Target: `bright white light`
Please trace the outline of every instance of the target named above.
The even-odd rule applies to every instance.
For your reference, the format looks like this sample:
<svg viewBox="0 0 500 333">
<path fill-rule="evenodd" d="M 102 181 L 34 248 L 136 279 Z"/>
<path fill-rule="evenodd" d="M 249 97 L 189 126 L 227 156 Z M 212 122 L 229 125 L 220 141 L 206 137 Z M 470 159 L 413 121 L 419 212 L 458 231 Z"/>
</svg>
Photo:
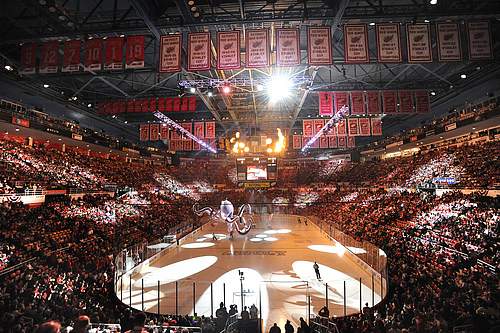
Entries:
<svg viewBox="0 0 500 333">
<path fill-rule="evenodd" d="M 284 99 L 290 95 L 292 86 L 292 83 L 289 78 L 285 77 L 277 76 L 279 77 L 272 77 L 267 87 L 270 100 L 273 102 Z"/>
<path fill-rule="evenodd" d="M 180 246 L 183 248 L 191 249 L 204 248 L 210 247 L 215 245 L 214 243 L 210 242 L 198 242 L 196 243 L 190 243 L 182 245 Z"/>
<path fill-rule="evenodd" d="M 261 91 L 264 89 L 263 85 L 259 84 L 256 85 L 256 90 L 260 92 Z"/>
<path fill-rule="evenodd" d="M 263 233 L 270 235 L 279 233 L 278 230 L 268 230 Z"/>
<path fill-rule="evenodd" d="M 262 238 L 251 238 L 250 241 L 255 242 L 259 242 L 263 240 Z"/>
<path fill-rule="evenodd" d="M 86 107 L 91 108 L 92 106 L 92 104 L 90 103 L 86 105 L 88 106 Z"/>
<path fill-rule="evenodd" d="M 284 234 L 289 233 L 292 231 L 289 229 L 281 229 L 277 230 L 277 233 L 280 234 Z"/>
<path fill-rule="evenodd" d="M 431 0 L 428 2 L 432 5 L 436 5 L 438 2 L 438 0 Z"/>
<path fill-rule="evenodd" d="M 265 234 L 259 234 L 254 237 L 256 237 L 261 238 L 265 238 L 269 236 Z"/>
<path fill-rule="evenodd" d="M 198 242 L 203 242 L 208 239 L 204 238 L 206 237 L 203 237 L 199 238 L 195 241 Z"/>
<path fill-rule="evenodd" d="M 264 239 L 264 240 L 270 242 L 277 241 L 278 239 L 274 237 L 267 237 L 265 238 Z"/>
<path fill-rule="evenodd" d="M 49 86 L 49 84 L 43 84 L 44 89 L 45 88 L 48 88 Z"/>
<path fill-rule="evenodd" d="M 76 100 L 75 101 L 79 98 L 77 96 L 73 96 L 72 99 L 72 100 Z"/>
<path fill-rule="evenodd" d="M 196 88 L 195 87 L 191 87 L 190 90 L 191 93 L 195 93 L 196 92 Z"/>
<path fill-rule="evenodd" d="M 210 91 L 208 91 L 207 95 L 208 97 L 212 97 L 213 95 L 214 94 Z"/>
<path fill-rule="evenodd" d="M 467 75 L 465 74 L 461 74 L 461 76 L 459 76 L 463 79 L 466 79 L 467 77 Z"/>
<path fill-rule="evenodd" d="M 13 69 L 14 68 L 9 65 L 5 65 L 4 68 L 8 71 L 12 71 Z"/>
<path fill-rule="evenodd" d="M 368 25 L 373 26 L 375 25 L 375 22 L 372 22 Z"/>
<path fill-rule="evenodd" d="M 432 90 L 430 94 L 433 96 L 437 95 L 435 94 L 437 93 L 433 91 Z"/>
<path fill-rule="evenodd" d="M 431 22 L 427 19 L 424 19 L 425 24 L 426 23 L 427 23 Z"/>
</svg>

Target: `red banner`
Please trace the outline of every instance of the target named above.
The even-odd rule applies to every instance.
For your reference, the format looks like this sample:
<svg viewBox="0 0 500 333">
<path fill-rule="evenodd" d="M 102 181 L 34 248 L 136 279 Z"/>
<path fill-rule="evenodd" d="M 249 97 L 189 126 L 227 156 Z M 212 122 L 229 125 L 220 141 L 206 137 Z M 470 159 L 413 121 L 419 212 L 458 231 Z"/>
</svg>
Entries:
<svg viewBox="0 0 500 333">
<path fill-rule="evenodd" d="M 182 128 L 183 128 L 190 133 L 192 133 L 192 123 L 182 123 L 180 124 Z M 185 135 L 183 135 L 184 140 L 189 138 Z"/>
<path fill-rule="evenodd" d="M 382 93 L 383 109 L 383 113 L 388 114 L 393 114 L 398 112 L 397 107 L 397 96 L 396 91 L 383 91 Z"/>
<path fill-rule="evenodd" d="M 416 108 L 416 112 L 419 113 L 426 113 L 430 112 L 430 101 L 428 91 L 424 90 L 417 90 L 415 92 Z"/>
<path fill-rule="evenodd" d="M 336 92 L 334 93 L 335 107 L 335 113 L 339 112 L 339 111 L 344 105 L 348 107 L 349 107 L 348 94 L 347 92 Z"/>
<path fill-rule="evenodd" d="M 350 136 L 348 137 L 347 138 L 347 147 L 352 148 L 356 147 L 355 146 L 355 137 Z"/>
<path fill-rule="evenodd" d="M 324 125 L 324 120 L 322 119 L 315 119 L 314 122 L 313 135 L 319 133 Z"/>
<path fill-rule="evenodd" d="M 196 96 L 190 96 L 192 97 L 188 97 L 189 101 L 189 111 L 196 111 Z"/>
<path fill-rule="evenodd" d="M 349 118 L 348 121 L 348 130 L 349 136 L 355 136 L 359 135 L 359 119 L 357 118 Z"/>
<path fill-rule="evenodd" d="M 126 42 L 126 68 L 144 68 L 144 54 L 145 38 L 142 34 L 141 36 L 128 36 Z"/>
<path fill-rule="evenodd" d="M 371 135 L 370 126 L 370 119 L 368 118 L 360 118 L 359 121 L 359 135 L 362 136 L 369 136 Z"/>
<path fill-rule="evenodd" d="M 173 100 L 172 107 L 172 111 L 177 112 L 175 111 L 180 111 L 181 109 L 181 98 L 177 97 L 174 97 Z"/>
<path fill-rule="evenodd" d="M 59 41 L 49 41 L 51 42 L 46 42 L 42 45 L 39 72 L 42 73 L 57 73 L 58 69 L 59 59 Z"/>
<path fill-rule="evenodd" d="M 399 24 L 395 23 L 396 24 L 391 23 L 387 24 L 377 24 L 376 27 L 377 51 L 378 62 L 385 63 L 397 63 L 402 62 L 401 40 L 400 33 L 400 28 Z"/>
<path fill-rule="evenodd" d="M 338 136 L 328 136 L 329 144 L 329 148 L 338 148 L 337 137 Z"/>
<path fill-rule="evenodd" d="M 211 54 L 210 47 L 210 32 L 199 32 L 197 33 L 188 33 L 188 71 L 201 71 L 210 69 L 210 58 Z"/>
<path fill-rule="evenodd" d="M 398 92 L 399 96 L 399 100 L 400 108 L 399 106 L 400 113 L 412 113 L 414 112 L 413 93 L 412 91 L 406 90 L 399 90 Z"/>
<path fill-rule="evenodd" d="M 353 91 L 350 93 L 351 99 L 351 114 L 360 115 L 364 115 L 366 112 L 365 108 L 364 95 L 362 91 Z"/>
<path fill-rule="evenodd" d="M 344 41 L 345 63 L 369 63 L 368 43 L 368 39 L 367 26 L 364 24 L 358 24 L 354 25 L 344 25 Z"/>
<path fill-rule="evenodd" d="M 490 23 L 487 21 L 483 21 L 481 22 L 468 22 L 467 24 L 469 56 L 469 60 L 478 60 L 493 59 L 492 40 L 491 36 Z"/>
<path fill-rule="evenodd" d="M 459 25 L 456 23 L 439 23 L 435 26 L 437 31 L 438 57 L 439 61 L 462 61 L 462 54 L 460 42 L 460 38 Z"/>
<path fill-rule="evenodd" d="M 18 125 L 24 127 L 30 127 L 30 124 L 29 120 L 17 117 L 16 116 L 12 116 L 12 121 L 11 119 L 12 124 Z"/>
<path fill-rule="evenodd" d="M 201 150 L 201 147 L 199 143 L 193 141 L 192 143 L 193 145 L 193 151 L 197 151 Z"/>
<path fill-rule="evenodd" d="M 346 127 L 346 123 L 345 119 L 341 119 L 337 124 L 337 132 L 338 136 L 345 136 L 347 133 Z"/>
<path fill-rule="evenodd" d="M 171 139 L 169 145 L 169 150 L 172 151 L 179 151 L 183 149 L 183 145 L 182 140 L 177 140 Z"/>
<path fill-rule="evenodd" d="M 332 54 L 332 48 L 331 27 L 309 27 L 307 36 L 308 54 L 308 65 L 331 65 L 333 61 Z"/>
<path fill-rule="evenodd" d="M 181 99 L 181 111 L 185 112 L 189 111 L 190 99 L 190 97 L 184 97 L 182 98 Z"/>
<path fill-rule="evenodd" d="M 135 112 L 135 101 L 132 99 L 131 99 L 127 101 L 127 112 L 132 113 L 130 112 Z"/>
<path fill-rule="evenodd" d="M 173 102 L 174 98 L 168 97 L 166 98 L 165 99 L 165 112 L 172 112 L 173 110 Z"/>
<path fill-rule="evenodd" d="M 380 92 L 378 91 L 367 91 L 369 92 L 365 92 L 367 103 L 367 113 L 370 114 L 381 114 L 380 101 Z"/>
<path fill-rule="evenodd" d="M 314 120 L 303 120 L 303 136 L 308 137 L 314 136 L 313 135 Z"/>
<path fill-rule="evenodd" d="M 375 136 L 381 136 L 382 134 L 382 122 L 381 118 L 371 118 L 371 125 L 372 135 Z"/>
<path fill-rule="evenodd" d="M 257 30 L 246 30 L 245 50 L 246 64 L 246 68 L 261 68 L 269 66 L 270 62 L 269 45 L 269 33 L 267 29 L 259 29 Z"/>
<path fill-rule="evenodd" d="M 181 69 L 181 59 L 182 39 L 182 35 L 180 34 L 161 36 L 160 49 L 160 65 L 159 72 L 179 72 Z"/>
<path fill-rule="evenodd" d="M 160 139 L 163 140 L 169 140 L 169 128 L 166 124 L 162 124 L 160 128 Z"/>
<path fill-rule="evenodd" d="M 293 135 L 292 146 L 293 149 L 300 149 L 302 148 L 301 137 L 300 135 Z"/>
<path fill-rule="evenodd" d="M 141 124 L 140 127 L 140 141 L 148 141 L 149 139 L 149 124 Z"/>
<path fill-rule="evenodd" d="M 204 122 L 195 122 L 194 125 L 194 135 L 199 138 L 203 139 L 205 137 L 204 128 Z"/>
<path fill-rule="evenodd" d="M 319 115 L 333 116 L 333 106 L 332 93 L 330 92 L 319 92 Z"/>
<path fill-rule="evenodd" d="M 81 61 L 80 56 L 81 40 L 69 40 L 64 43 L 64 50 L 63 63 L 62 72 L 72 72 L 79 71 L 79 66 Z"/>
<path fill-rule="evenodd" d="M 85 42 L 85 56 L 84 71 L 94 71 L 102 69 L 102 38 L 93 38 L 95 39 L 90 39 Z"/>
<path fill-rule="evenodd" d="M 153 98 L 150 98 L 149 103 L 149 112 L 152 112 L 153 113 L 157 111 L 157 102 L 155 97 L 151 97 Z"/>
<path fill-rule="evenodd" d="M 329 148 L 329 141 L 327 136 L 322 136 L 318 139 L 319 143 L 319 147 L 322 148 Z"/>
<path fill-rule="evenodd" d="M 223 31 L 221 32 L 217 32 L 217 69 L 221 70 L 225 70 L 238 69 L 241 67 L 241 52 L 240 31 Z"/>
<path fill-rule="evenodd" d="M 171 136 L 171 140 L 181 140 L 182 138 L 181 132 L 179 130 L 175 129 L 173 129 L 172 132 Z"/>
<path fill-rule="evenodd" d="M 304 147 L 311 138 L 311 137 L 302 136 L 302 147 Z"/>
<path fill-rule="evenodd" d="M 152 141 L 156 141 L 160 139 L 160 129 L 159 124 L 150 124 L 150 140 Z"/>
<path fill-rule="evenodd" d="M 320 139 L 316 140 L 312 143 L 310 147 L 313 148 L 319 148 L 319 140 Z"/>
<path fill-rule="evenodd" d="M 285 67 L 296 66 L 300 64 L 300 33 L 299 29 L 282 28 L 278 28 L 276 31 L 276 62 L 277 66 L 281 67 Z"/>
<path fill-rule="evenodd" d="M 192 140 L 183 140 L 182 143 L 182 150 L 187 151 L 191 151 L 192 149 Z"/>
<path fill-rule="evenodd" d="M 113 37 L 105 39 L 105 55 L 104 70 L 119 70 L 123 69 L 123 54 L 124 38 L 120 37 Z"/>
<path fill-rule="evenodd" d="M 26 43 L 22 45 L 21 50 L 21 57 L 20 61 L 21 67 L 20 73 L 23 74 L 34 74 L 36 71 L 36 44 L 34 43 Z"/>
<path fill-rule="evenodd" d="M 205 138 L 210 139 L 215 139 L 216 130 L 215 125 L 216 127 L 215 122 L 206 122 L 205 125 Z"/>
<path fill-rule="evenodd" d="M 430 28 L 429 24 L 425 23 L 421 23 L 417 24 L 407 24 L 407 40 L 408 58 L 408 62 L 413 63 L 432 62 L 432 47 L 430 33 Z"/>
<path fill-rule="evenodd" d="M 346 148 L 347 144 L 347 137 L 345 136 L 338 136 L 338 148 Z"/>
</svg>

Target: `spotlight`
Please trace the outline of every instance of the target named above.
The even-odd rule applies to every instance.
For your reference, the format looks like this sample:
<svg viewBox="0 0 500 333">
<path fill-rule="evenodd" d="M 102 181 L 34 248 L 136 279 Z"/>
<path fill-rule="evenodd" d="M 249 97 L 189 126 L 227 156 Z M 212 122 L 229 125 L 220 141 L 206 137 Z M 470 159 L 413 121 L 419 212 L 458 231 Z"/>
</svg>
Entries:
<svg viewBox="0 0 500 333">
<path fill-rule="evenodd" d="M 189 93 L 195 93 L 196 92 L 196 88 L 194 87 L 190 87 L 189 91 L 191 92 Z"/>
<path fill-rule="evenodd" d="M 210 85 L 207 89 L 207 93 L 208 97 L 212 97 L 213 96 L 213 92 L 214 88 L 211 86 Z"/>
<path fill-rule="evenodd" d="M 198 12 L 196 12 L 192 15 L 196 18 L 198 18 L 200 15 L 200 13 Z"/>
<path fill-rule="evenodd" d="M 212 97 L 213 96 L 213 92 L 212 91 L 208 91 L 207 94 L 208 97 Z"/>
<path fill-rule="evenodd" d="M 73 96 L 72 99 L 73 100 L 75 101 L 79 98 L 77 96 Z"/>
<path fill-rule="evenodd" d="M 467 77 L 467 75 L 466 74 L 462 74 L 459 76 L 463 79 L 466 79 Z"/>
<path fill-rule="evenodd" d="M 43 84 L 44 89 L 45 88 L 49 88 L 49 84 Z"/>
<path fill-rule="evenodd" d="M 261 91 L 264 89 L 263 85 L 259 84 L 256 85 L 256 90 L 260 92 Z"/>
<path fill-rule="evenodd" d="M 192 6 L 194 7 L 190 7 L 192 8 L 190 9 L 192 12 L 196 12 L 197 11 L 197 7 L 196 6 Z"/>
<path fill-rule="evenodd" d="M 231 93 L 232 90 L 230 85 L 228 84 L 227 84 L 223 86 L 222 89 L 223 94 L 227 95 Z"/>
<path fill-rule="evenodd" d="M 431 0 L 428 2 L 432 5 L 436 5 L 438 2 L 438 0 Z"/>
<path fill-rule="evenodd" d="M 273 144 L 272 143 L 272 139 L 270 138 L 266 138 L 266 142 L 265 140 L 266 144 L 267 145 Z"/>
<path fill-rule="evenodd" d="M 6 65 L 4 66 L 5 70 L 9 71 L 13 71 L 13 67 L 9 65 Z"/>
<path fill-rule="evenodd" d="M 249 151 L 250 150 L 248 146 L 245 146 L 244 148 L 244 152 L 248 153 Z"/>
<path fill-rule="evenodd" d="M 127 124 L 128 124 L 128 121 L 125 120 L 124 123 Z"/>
<path fill-rule="evenodd" d="M 432 91 L 429 93 L 433 96 L 437 95 L 436 94 L 436 92 Z"/>
<path fill-rule="evenodd" d="M 186 2 L 188 3 L 187 4 L 190 6 L 194 6 L 195 2 L 194 0 L 190 0 Z"/>
<path fill-rule="evenodd" d="M 269 83 L 268 88 L 268 93 L 271 101 L 275 101 L 283 99 L 289 96 L 292 84 L 289 78 L 285 77 L 278 76 L 276 77 L 272 77 Z"/>
<path fill-rule="evenodd" d="M 92 106 L 92 104 L 90 103 L 86 105 L 88 106 L 86 107 L 91 108 Z"/>
<path fill-rule="evenodd" d="M 369 23 L 370 26 L 374 26 L 375 24 L 375 22 L 373 22 Z"/>
</svg>

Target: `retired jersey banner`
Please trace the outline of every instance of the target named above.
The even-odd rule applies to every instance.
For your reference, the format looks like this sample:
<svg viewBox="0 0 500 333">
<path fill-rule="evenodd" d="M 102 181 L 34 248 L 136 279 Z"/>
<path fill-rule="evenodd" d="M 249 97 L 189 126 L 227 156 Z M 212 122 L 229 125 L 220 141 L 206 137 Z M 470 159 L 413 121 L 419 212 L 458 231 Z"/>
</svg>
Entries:
<svg viewBox="0 0 500 333">
<path fill-rule="evenodd" d="M 169 150 L 172 151 L 178 151 L 182 150 L 183 147 L 182 140 L 172 139 L 174 140 L 170 140 L 169 145 Z"/>
<path fill-rule="evenodd" d="M 419 113 L 425 113 L 430 112 L 430 101 L 428 91 L 424 90 L 417 90 L 415 92 L 416 108 L 416 112 Z"/>
<path fill-rule="evenodd" d="M 377 53 L 378 62 L 385 63 L 397 63 L 402 62 L 402 58 L 400 30 L 400 25 L 396 23 L 391 23 L 387 24 L 377 24 L 376 27 Z"/>
<path fill-rule="evenodd" d="M 347 137 L 347 147 L 352 148 L 356 147 L 355 146 L 355 138 L 351 136 Z"/>
<path fill-rule="evenodd" d="M 328 136 L 329 146 L 329 148 L 338 148 L 337 137 L 338 136 Z"/>
<path fill-rule="evenodd" d="M 169 128 L 166 124 L 162 124 L 160 128 L 160 139 L 163 140 L 169 140 Z"/>
<path fill-rule="evenodd" d="M 45 43 L 42 45 L 40 62 L 39 73 L 57 73 L 58 69 L 59 59 L 59 41 L 51 41 Z"/>
<path fill-rule="evenodd" d="M 210 48 L 210 32 L 199 32 L 197 33 L 188 33 L 188 71 L 201 71 L 210 69 L 210 57 L 211 53 Z"/>
<path fill-rule="evenodd" d="M 202 149 L 201 148 L 200 144 L 194 141 L 192 142 L 193 148 L 192 150 L 194 151 L 198 151 Z"/>
<path fill-rule="evenodd" d="M 378 91 L 368 91 L 364 93 L 366 95 L 367 105 L 367 113 L 370 114 L 381 114 L 380 101 L 380 92 Z"/>
<path fill-rule="evenodd" d="M 360 118 L 359 121 L 359 135 L 362 136 L 369 136 L 371 135 L 370 126 L 370 119 L 368 118 Z"/>
<path fill-rule="evenodd" d="M 173 130 L 172 131 L 171 136 L 171 140 L 181 140 L 182 138 L 181 132 L 179 130 L 175 129 Z"/>
<path fill-rule="evenodd" d="M 308 137 L 312 137 L 313 135 L 314 120 L 303 120 L 303 136 Z"/>
<path fill-rule="evenodd" d="M 160 139 L 160 131 L 159 124 L 150 124 L 150 140 L 152 141 L 156 141 Z"/>
<path fill-rule="evenodd" d="M 140 141 L 148 141 L 149 139 L 149 124 L 141 124 L 140 127 Z"/>
<path fill-rule="evenodd" d="M 205 138 L 211 139 L 215 139 L 215 135 L 216 131 L 215 126 L 215 122 L 206 122 L 205 125 Z"/>
<path fill-rule="evenodd" d="M 347 92 L 336 92 L 334 93 L 335 109 L 335 113 L 339 112 L 342 107 L 345 106 L 349 107 L 348 94 Z"/>
<path fill-rule="evenodd" d="M 276 62 L 277 66 L 281 67 L 285 67 L 296 66 L 300 64 L 300 34 L 299 29 L 279 28 L 276 31 Z"/>
<path fill-rule="evenodd" d="M 469 57 L 470 60 L 480 60 L 491 59 L 493 58 L 492 45 L 491 33 L 490 29 L 490 25 L 488 21 L 481 22 L 467 22 Z"/>
<path fill-rule="evenodd" d="M 217 69 L 221 70 L 225 70 L 238 69 L 241 67 L 241 52 L 240 31 L 222 31 L 217 33 Z"/>
<path fill-rule="evenodd" d="M 364 95 L 362 91 L 351 91 L 350 95 L 351 99 L 351 114 L 356 115 L 364 115 L 365 113 L 365 108 Z"/>
<path fill-rule="evenodd" d="M 322 119 L 315 119 L 314 122 L 313 135 L 314 135 L 320 132 L 324 125 L 324 120 Z"/>
<path fill-rule="evenodd" d="M 183 140 L 182 143 L 182 150 L 187 151 L 191 151 L 192 149 L 192 140 L 188 139 L 190 140 Z"/>
<path fill-rule="evenodd" d="M 381 118 L 371 118 L 371 125 L 372 135 L 375 136 L 381 136 L 382 134 L 382 123 Z"/>
<path fill-rule="evenodd" d="M 398 112 L 397 107 L 397 95 L 396 91 L 383 91 L 382 93 L 383 109 L 383 113 L 388 114 L 393 114 Z"/>
<path fill-rule="evenodd" d="M 250 29 L 246 31 L 245 49 L 246 67 L 249 68 L 261 68 L 269 66 L 270 62 L 269 43 L 269 34 L 268 29 L 262 29 L 254 30 Z"/>
<path fill-rule="evenodd" d="M 119 70 L 123 69 L 123 52 L 124 38 L 118 37 L 113 37 L 105 39 L 105 55 L 104 70 Z"/>
<path fill-rule="evenodd" d="M 85 42 L 85 54 L 84 71 L 94 71 L 102 69 L 102 39 L 98 38 L 93 38 L 95 39 L 90 39 Z"/>
<path fill-rule="evenodd" d="M 364 24 L 358 24 L 354 25 L 344 25 L 344 41 L 345 63 L 369 63 L 368 43 L 368 39 L 367 26 Z"/>
<path fill-rule="evenodd" d="M 338 136 L 343 136 L 347 135 L 346 124 L 346 120 L 344 119 L 342 119 L 338 122 L 337 127 L 337 132 Z"/>
<path fill-rule="evenodd" d="M 166 72 L 179 72 L 181 69 L 181 56 L 182 42 L 182 38 L 181 34 L 174 34 L 172 35 L 161 36 L 160 47 L 160 65 L 159 71 L 163 73 Z"/>
<path fill-rule="evenodd" d="M 408 61 L 412 63 L 432 62 L 432 47 L 430 33 L 430 28 L 429 24 L 425 23 L 419 24 L 407 24 L 407 39 Z"/>
<path fill-rule="evenodd" d="M 332 52 L 332 48 L 331 27 L 309 27 L 307 32 L 308 58 L 308 65 L 331 65 L 333 61 Z"/>
<path fill-rule="evenodd" d="M 329 141 L 327 136 L 321 136 L 318 141 L 319 141 L 319 147 L 322 148 L 329 148 Z"/>
<path fill-rule="evenodd" d="M 204 129 L 204 122 L 195 122 L 194 125 L 194 134 L 197 138 L 201 138 L 202 140 L 205 136 Z"/>
<path fill-rule="evenodd" d="M 64 50 L 63 61 L 62 72 L 72 72 L 79 71 L 79 66 L 81 62 L 80 56 L 81 40 L 69 40 L 64 43 Z"/>
<path fill-rule="evenodd" d="M 23 74 L 34 74 L 36 71 L 36 44 L 34 43 L 26 43 L 22 45 L 21 50 L 21 57 L 20 61 L 21 67 L 20 73 Z"/>
<path fill-rule="evenodd" d="M 413 93 L 412 91 L 406 90 L 398 90 L 400 109 L 399 107 L 400 113 L 412 113 L 414 112 Z"/>
<path fill-rule="evenodd" d="M 460 40 L 459 25 L 456 23 L 439 23 L 436 25 L 437 33 L 438 55 L 438 61 L 462 61 L 462 53 L 460 44 Z"/>
<path fill-rule="evenodd" d="M 319 115 L 333 116 L 333 102 L 332 93 L 330 92 L 319 92 L 318 97 L 319 95 Z"/>
<path fill-rule="evenodd" d="M 187 132 L 192 133 L 192 123 L 182 123 L 180 124 L 182 128 L 184 128 Z M 187 139 L 189 138 L 185 135 L 183 135 L 183 139 Z"/>
<path fill-rule="evenodd" d="M 126 68 L 144 68 L 144 54 L 145 38 L 142 34 L 141 36 L 128 36 L 126 42 Z"/>
<path fill-rule="evenodd" d="M 338 148 L 343 148 L 347 147 L 347 137 L 345 136 L 338 136 Z"/>
<path fill-rule="evenodd" d="M 292 144 L 292 148 L 295 149 L 301 149 L 302 147 L 301 136 L 299 135 L 293 135 Z"/>
<path fill-rule="evenodd" d="M 312 137 L 302 136 L 302 147 L 304 147 L 311 138 Z"/>
<path fill-rule="evenodd" d="M 357 118 L 349 118 L 348 121 L 348 135 L 351 136 L 355 136 L 359 135 L 359 119 Z"/>
</svg>

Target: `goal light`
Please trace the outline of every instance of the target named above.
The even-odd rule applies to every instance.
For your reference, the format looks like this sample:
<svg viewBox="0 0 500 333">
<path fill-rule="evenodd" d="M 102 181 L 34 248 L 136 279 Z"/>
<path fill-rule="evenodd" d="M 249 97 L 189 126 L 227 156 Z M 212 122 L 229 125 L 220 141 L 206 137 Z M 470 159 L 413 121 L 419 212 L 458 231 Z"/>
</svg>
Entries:
<svg viewBox="0 0 500 333">
<path fill-rule="evenodd" d="M 275 76 L 270 79 L 267 89 L 267 92 L 271 101 L 273 102 L 281 100 L 287 98 L 290 94 L 292 86 L 292 82 L 288 77 L 280 76 Z"/>
</svg>

